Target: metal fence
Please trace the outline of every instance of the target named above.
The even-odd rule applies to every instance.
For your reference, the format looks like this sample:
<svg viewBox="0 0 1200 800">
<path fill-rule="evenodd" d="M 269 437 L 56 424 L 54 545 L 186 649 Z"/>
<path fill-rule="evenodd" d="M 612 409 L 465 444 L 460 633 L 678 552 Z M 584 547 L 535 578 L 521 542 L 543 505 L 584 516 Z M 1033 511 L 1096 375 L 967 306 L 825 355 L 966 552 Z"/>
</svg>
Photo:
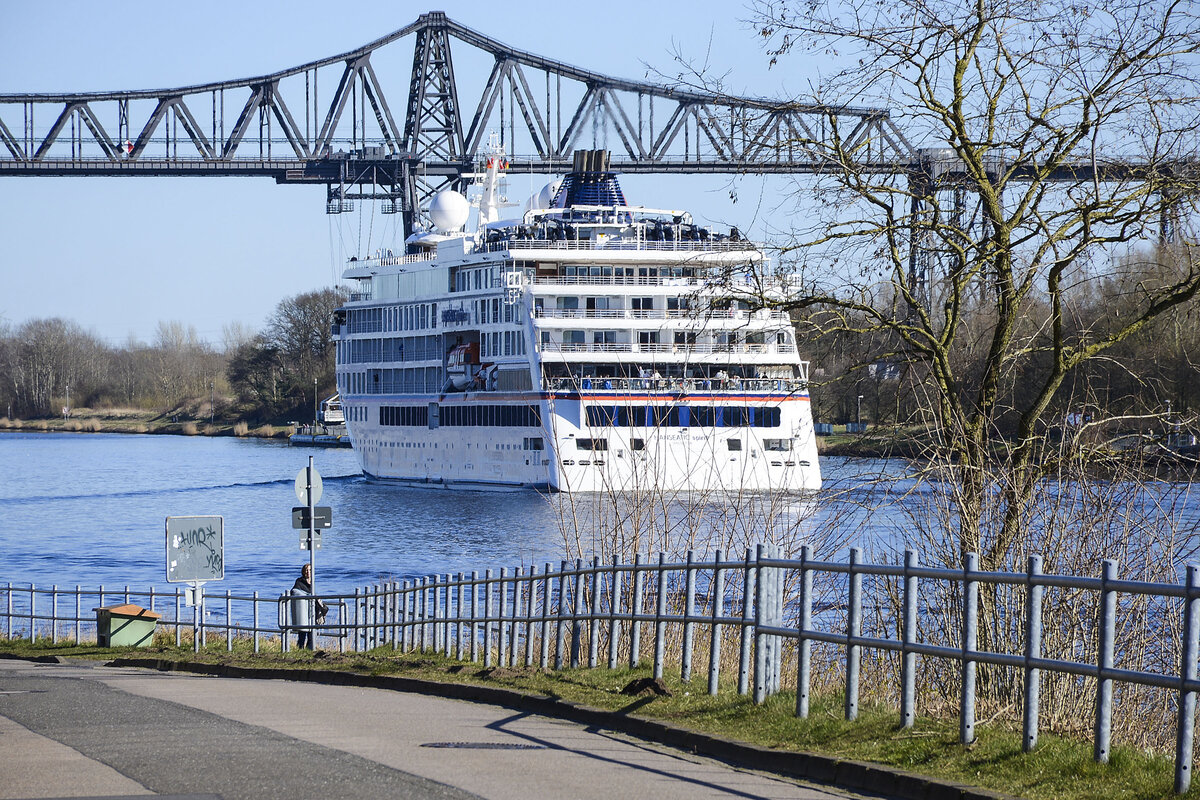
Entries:
<svg viewBox="0 0 1200 800">
<path fill-rule="evenodd" d="M 1176 693 L 1175 791 L 1184 793 L 1190 784 L 1200 647 L 1200 566 L 1188 566 L 1184 583 L 1168 584 L 1118 579 L 1116 561 L 1104 561 L 1099 577 L 1044 574 L 1040 557 L 1030 557 L 1025 572 L 982 572 L 973 553 L 959 570 L 921 566 L 914 552 L 906 552 L 903 564 L 868 564 L 856 548 L 845 562 L 816 560 L 807 546 L 792 560 L 760 545 L 734 560 L 717 551 L 711 561 L 634 558 L 634 563 L 582 561 L 447 575 L 368 586 L 351 594 L 321 596 L 331 607 L 330 621 L 312 628 L 319 645 L 334 640 L 339 651 L 380 648 L 433 652 L 490 666 L 591 667 L 641 663 L 643 646 L 652 649 L 653 676 L 661 679 L 669 659 L 685 682 L 694 679 L 696 641 L 706 632 L 708 693 L 718 694 L 723 668 L 736 672 L 737 691 L 759 702 L 782 687 L 782 644 L 793 642 L 797 716 L 809 714 L 814 642 L 835 647 L 844 677 L 844 715 L 851 720 L 857 716 L 864 649 L 895 654 L 899 661 L 900 722 L 906 728 L 915 723 L 917 657 L 953 662 L 958 673 L 961 742 L 975 740 L 976 673 L 980 664 L 1009 668 L 1022 675 L 1023 748 L 1030 752 L 1037 745 L 1042 672 L 1094 679 L 1094 758 L 1107 763 L 1111 749 L 1114 684 L 1154 687 Z M 165 614 L 160 624 L 173 632 L 178 646 L 190 628 L 195 648 L 223 633 L 227 649 L 249 639 L 257 653 L 265 635 L 287 650 L 290 623 L 288 598 L 205 594 L 205 614 L 197 606 L 190 620 L 181 614 L 185 590 L 164 593 L 23 587 L 7 586 L 6 635 L 76 639 L 95 629 L 94 617 L 84 614 L 85 598 L 134 600 Z M 1117 621 L 1121 601 L 1136 597 L 1151 598 L 1164 619 L 1179 611 L 1177 670 L 1157 672 L 1118 668 Z M 1049 588 L 1093 593 L 1095 614 L 1086 627 L 1094 633 L 1094 661 L 1044 657 L 1043 596 Z M 1000 652 L 978 649 L 980 586 L 1017 588 L 1022 600 L 1008 615 L 1023 614 L 1017 651 Z M 924 641 L 918 636 L 920 617 L 930 611 L 929 598 L 935 594 L 959 627 L 955 643 Z M 863 610 L 896 614 L 864 634 Z M 737 645 L 737 657 L 722 652 L 728 639 Z M 824 581 L 820 601 L 813 586 L 816 577 Z M 864 577 L 871 579 L 875 592 L 864 593 Z"/>
</svg>

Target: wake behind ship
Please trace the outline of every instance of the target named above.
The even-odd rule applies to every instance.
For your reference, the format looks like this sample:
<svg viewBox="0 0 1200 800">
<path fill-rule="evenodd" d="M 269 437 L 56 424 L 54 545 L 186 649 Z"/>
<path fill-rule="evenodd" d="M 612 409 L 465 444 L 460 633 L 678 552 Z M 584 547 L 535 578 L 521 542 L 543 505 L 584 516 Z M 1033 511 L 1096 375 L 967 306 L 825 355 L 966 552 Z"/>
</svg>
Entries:
<svg viewBox="0 0 1200 800">
<path fill-rule="evenodd" d="M 808 393 L 808 363 L 800 360 L 787 312 L 753 307 L 746 299 L 764 292 L 748 282 L 747 267 L 763 267 L 762 249 L 731 231 L 726 235 L 695 224 L 688 212 L 628 206 L 604 151 L 578 151 L 571 174 L 541 190 L 519 219 L 500 220 L 503 156 L 493 153 L 482 175 L 476 232 L 464 232 L 471 206 L 463 195 L 448 191 L 436 195 L 429 212 L 437 229 L 408 237 L 409 255 L 352 259 L 343 277 L 358 284 L 334 320 L 338 385 L 350 434 L 364 475 L 373 480 L 443 487 L 568 491 L 643 490 L 809 491 L 821 486 Z"/>
</svg>

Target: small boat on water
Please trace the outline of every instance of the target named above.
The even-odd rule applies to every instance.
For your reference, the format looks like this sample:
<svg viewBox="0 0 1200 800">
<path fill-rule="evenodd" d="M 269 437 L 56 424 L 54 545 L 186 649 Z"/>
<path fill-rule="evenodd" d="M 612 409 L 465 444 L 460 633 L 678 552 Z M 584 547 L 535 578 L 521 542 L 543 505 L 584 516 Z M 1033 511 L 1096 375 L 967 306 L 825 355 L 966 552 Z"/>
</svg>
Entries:
<svg viewBox="0 0 1200 800">
<path fill-rule="evenodd" d="M 346 425 L 339 394 L 335 394 L 320 403 L 319 419 L 311 424 L 298 425 L 296 431 L 289 438 L 289 444 L 300 446 L 335 447 L 351 447 L 352 443 Z"/>
</svg>

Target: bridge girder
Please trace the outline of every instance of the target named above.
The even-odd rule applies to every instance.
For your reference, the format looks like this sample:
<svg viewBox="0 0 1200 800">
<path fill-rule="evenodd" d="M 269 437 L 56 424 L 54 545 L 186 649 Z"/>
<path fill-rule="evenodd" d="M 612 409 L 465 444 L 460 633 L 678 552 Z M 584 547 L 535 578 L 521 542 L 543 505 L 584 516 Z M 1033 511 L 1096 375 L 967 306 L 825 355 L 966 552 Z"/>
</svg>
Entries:
<svg viewBox="0 0 1200 800">
<path fill-rule="evenodd" d="M 884 109 L 809 105 L 699 92 L 671 86 L 612 78 L 513 48 L 432 11 L 399 30 L 353 51 L 259 77 L 156 90 L 53 94 L 0 94 L 0 175 L 260 175 L 285 183 L 326 183 L 334 200 L 350 186 L 402 204 L 407 228 L 419 223 L 418 210 L 433 193 L 447 186 L 462 188 L 464 174 L 474 171 L 490 132 L 498 134 L 515 171 L 550 174 L 566 169 L 576 148 L 604 147 L 613 151 L 612 167 L 623 172 L 682 173 L 814 173 L 826 165 L 821 153 L 836 138 L 863 154 L 863 162 L 891 172 L 912 161 L 913 150 Z M 374 69 L 372 59 L 390 45 L 411 35 L 415 41 L 403 129 L 391 113 L 401 82 Z M 451 39 L 493 62 L 479 93 L 465 96 L 455 76 Z M 354 180 L 365 163 L 400 177 L 395 186 Z M 337 76 L 331 97 L 322 97 L 317 90 L 332 74 Z"/>
</svg>

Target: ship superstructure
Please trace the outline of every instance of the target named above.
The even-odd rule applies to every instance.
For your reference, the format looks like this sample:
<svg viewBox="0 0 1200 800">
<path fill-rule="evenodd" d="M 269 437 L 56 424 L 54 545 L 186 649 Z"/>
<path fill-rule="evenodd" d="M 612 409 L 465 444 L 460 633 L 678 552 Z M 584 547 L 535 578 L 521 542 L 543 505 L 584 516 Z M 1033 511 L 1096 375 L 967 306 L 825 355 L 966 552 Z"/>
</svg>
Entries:
<svg viewBox="0 0 1200 800">
<path fill-rule="evenodd" d="M 800 359 L 787 312 L 753 308 L 730 291 L 750 267 L 763 266 L 763 252 L 736 232 L 719 233 L 695 224 L 688 212 L 628 206 L 604 151 L 579 151 L 571 174 L 540 192 L 518 219 L 500 220 L 503 157 L 493 154 L 483 172 L 476 232 L 463 232 L 470 210 L 464 196 L 443 191 L 430 210 L 437 230 L 412 235 L 409 255 L 382 254 L 351 262 L 343 276 L 356 285 L 334 322 L 339 393 L 362 471 L 369 479 L 445 487 L 534 488 L 558 491 L 641 490 L 816 490 L 820 479 L 808 394 L 808 364 Z"/>
</svg>

